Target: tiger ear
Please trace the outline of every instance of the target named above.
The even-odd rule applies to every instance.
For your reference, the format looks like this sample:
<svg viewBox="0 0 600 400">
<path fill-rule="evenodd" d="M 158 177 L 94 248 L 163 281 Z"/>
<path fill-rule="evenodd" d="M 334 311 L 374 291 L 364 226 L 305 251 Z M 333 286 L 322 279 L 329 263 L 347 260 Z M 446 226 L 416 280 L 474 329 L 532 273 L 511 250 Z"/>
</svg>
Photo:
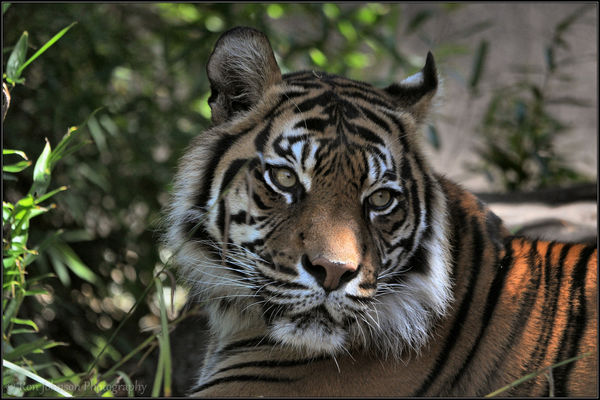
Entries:
<svg viewBox="0 0 600 400">
<path fill-rule="evenodd" d="M 394 99 L 400 109 L 407 110 L 414 116 L 419 124 L 426 118 L 432 102 L 438 87 L 438 78 L 434 58 L 431 52 L 428 52 L 426 59 L 425 65 L 421 71 L 405 79 L 398 84 L 393 84 L 385 89 Z"/>
<path fill-rule="evenodd" d="M 208 101 L 212 111 L 212 120 L 214 124 L 219 124 L 228 120 L 237 112 L 246 111 L 259 101 L 265 91 L 271 86 L 281 81 L 281 73 L 274 56 L 272 48 L 266 36 L 261 32 L 249 27 L 236 27 L 224 33 L 218 40 L 207 64 L 207 73 L 211 88 L 211 95 Z"/>
</svg>

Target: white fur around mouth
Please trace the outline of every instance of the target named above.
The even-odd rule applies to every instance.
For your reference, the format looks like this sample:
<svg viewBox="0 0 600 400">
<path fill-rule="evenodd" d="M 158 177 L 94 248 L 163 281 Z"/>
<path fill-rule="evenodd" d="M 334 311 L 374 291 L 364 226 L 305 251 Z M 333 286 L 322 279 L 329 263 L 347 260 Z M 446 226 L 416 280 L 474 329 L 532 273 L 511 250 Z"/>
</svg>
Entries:
<svg viewBox="0 0 600 400">
<path fill-rule="evenodd" d="M 347 337 L 347 333 L 342 327 L 327 320 L 322 315 L 317 315 L 308 319 L 302 319 L 300 322 L 294 321 L 288 317 L 283 317 L 275 321 L 270 328 L 270 336 L 275 340 L 298 351 L 302 352 L 310 356 L 314 356 L 322 354 L 334 354 L 339 352 L 343 348 Z"/>
</svg>

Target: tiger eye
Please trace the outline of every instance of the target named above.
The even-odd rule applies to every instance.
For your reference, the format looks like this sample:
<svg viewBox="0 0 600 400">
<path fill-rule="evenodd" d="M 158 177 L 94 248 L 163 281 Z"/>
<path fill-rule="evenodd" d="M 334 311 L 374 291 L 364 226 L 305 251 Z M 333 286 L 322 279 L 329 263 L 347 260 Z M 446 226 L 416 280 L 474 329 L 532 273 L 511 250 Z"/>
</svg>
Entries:
<svg viewBox="0 0 600 400">
<path fill-rule="evenodd" d="M 297 182 L 297 178 L 293 171 L 287 168 L 276 168 L 272 171 L 272 175 L 277 184 L 283 188 L 289 189 L 295 186 Z"/>
<path fill-rule="evenodd" d="M 368 197 L 368 201 L 370 206 L 376 209 L 382 209 L 386 207 L 391 203 L 392 199 L 392 195 L 389 190 L 384 189 L 380 189 L 375 192 Z"/>
</svg>

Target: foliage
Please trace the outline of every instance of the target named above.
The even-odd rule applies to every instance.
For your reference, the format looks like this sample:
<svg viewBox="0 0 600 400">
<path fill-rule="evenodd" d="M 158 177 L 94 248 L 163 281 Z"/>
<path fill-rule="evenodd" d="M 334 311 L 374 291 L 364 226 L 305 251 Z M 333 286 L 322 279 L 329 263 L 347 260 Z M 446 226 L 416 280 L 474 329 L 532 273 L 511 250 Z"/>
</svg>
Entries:
<svg viewBox="0 0 600 400">
<path fill-rule="evenodd" d="M 46 279 L 56 277 L 53 273 L 30 275 L 32 264 L 45 252 L 51 254 L 78 276 L 92 282 L 97 280 L 95 275 L 77 256 L 67 244 L 58 242 L 63 230 L 46 231 L 46 238 L 32 249 L 29 241 L 30 221 L 34 218 L 43 215 L 56 208 L 56 204 L 42 205 L 55 195 L 66 190 L 67 186 L 61 186 L 48 192 L 52 171 L 58 162 L 74 153 L 85 144 L 78 132 L 79 127 L 71 127 L 53 150 L 48 139 L 34 166 L 32 183 L 28 193 L 14 203 L 4 200 L 2 205 L 3 241 L 3 294 L 2 299 L 3 319 L 2 323 L 3 363 L 3 393 L 15 396 L 42 393 L 48 389 L 63 396 L 70 396 L 70 394 L 38 374 L 45 370 L 58 367 L 63 370 L 66 366 L 59 361 L 49 360 L 45 351 L 69 344 L 50 340 L 46 336 L 39 338 L 40 328 L 31 318 L 21 318 L 21 307 L 27 298 L 51 298 L 51 294 L 43 285 Z M 28 33 L 24 31 L 8 59 L 6 71 L 2 78 L 13 87 L 26 81 L 21 75 L 25 68 L 61 38 L 75 24 L 71 24 L 55 35 L 26 61 Z M 17 177 L 13 174 L 22 172 L 32 165 L 25 153 L 19 150 L 3 149 L 3 180 L 16 181 Z M 10 100 L 9 88 L 3 81 L 3 97 Z M 15 154 L 22 160 L 11 164 L 4 164 Z M 3 103 L 3 119 L 10 104 L 9 100 Z M 61 278 L 68 277 L 66 269 L 57 272 Z M 37 384 L 25 385 L 25 377 L 34 380 Z M 68 378 L 75 384 L 79 378 L 75 376 Z"/>
<path fill-rule="evenodd" d="M 252 25 L 268 34 L 283 72 L 309 68 L 320 69 L 383 86 L 422 68 L 426 51 L 413 55 L 395 40 L 398 36 L 418 38 L 434 53 L 440 66 L 456 57 L 473 57 L 473 72 L 464 80 L 475 91 L 483 78 L 485 56 L 490 47 L 484 42 L 474 49 L 469 38 L 489 27 L 491 21 L 477 20 L 445 36 L 445 41 L 434 41 L 426 30 L 464 6 L 459 4 L 428 4 L 416 6 L 372 3 L 201 4 L 185 3 L 123 4 L 111 3 L 3 4 L 4 43 L 16 44 L 6 49 L 5 81 L 11 86 L 12 108 L 2 128 L 5 146 L 3 157 L 5 161 L 3 223 L 12 230 L 3 248 L 16 262 L 5 273 L 4 283 L 14 282 L 3 291 L 3 313 L 13 332 L 2 340 L 11 341 L 9 350 L 46 347 L 42 355 L 34 352 L 8 360 L 77 395 L 106 390 L 116 383 L 127 383 L 122 395 L 151 394 L 149 389 L 137 387 L 137 377 L 145 377 L 144 384 L 152 385 L 152 394 L 181 394 L 175 383 L 177 363 L 172 363 L 168 335 L 175 325 L 191 313 L 180 310 L 186 293 L 171 280 L 162 282 L 169 254 L 159 244 L 161 208 L 168 203 L 169 186 L 179 157 L 192 137 L 203 131 L 210 123 L 209 88 L 204 67 L 214 42 L 223 31 L 237 25 Z M 25 154 L 39 154 L 40 172 L 32 177 L 21 173 L 32 163 Z M 436 148 L 442 146 L 434 124 L 427 129 L 429 143 Z M 94 145 L 78 147 L 84 124 Z M 39 395 L 41 383 L 30 385 L 31 391 L 12 395 Z M 63 137 L 64 127 L 82 122 L 80 131 L 71 130 Z M 5 380 L 24 376 L 5 370 Z M 57 189 L 49 190 L 50 176 Z M 55 206 L 46 205 L 52 194 Z M 26 54 L 32 47 L 35 51 L 29 59 Z M 53 347 L 52 342 L 70 346 Z M 49 143 L 60 143 L 52 150 Z"/>
<path fill-rule="evenodd" d="M 494 90 L 479 128 L 484 143 L 477 149 L 481 162 L 473 167 L 474 170 L 484 172 L 490 181 L 497 183 L 500 188 L 510 191 L 528 189 L 538 189 L 586 179 L 581 174 L 571 167 L 561 151 L 555 147 L 555 140 L 558 135 L 564 135 L 570 128 L 556 116 L 551 107 L 557 104 L 563 104 L 579 107 L 590 107 L 587 102 L 569 96 L 553 97 L 552 83 L 556 80 L 570 79 L 567 67 L 573 62 L 569 54 L 570 47 L 565 37 L 569 29 L 585 12 L 591 10 L 587 5 L 579 8 L 559 22 L 555 27 L 551 40 L 545 50 L 545 67 L 539 80 L 531 80 L 527 73 L 516 83 L 498 88 Z M 557 57 L 560 52 L 564 53 L 562 61 L 557 62 Z M 482 56 L 480 63 L 486 58 Z"/>
</svg>

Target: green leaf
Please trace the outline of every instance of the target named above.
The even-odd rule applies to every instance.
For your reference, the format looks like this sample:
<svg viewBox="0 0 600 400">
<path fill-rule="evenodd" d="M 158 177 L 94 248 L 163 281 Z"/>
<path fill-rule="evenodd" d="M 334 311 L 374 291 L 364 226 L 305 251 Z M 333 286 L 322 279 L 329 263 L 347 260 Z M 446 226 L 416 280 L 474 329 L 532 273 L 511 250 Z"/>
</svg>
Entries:
<svg viewBox="0 0 600 400">
<path fill-rule="evenodd" d="M 106 153 L 108 150 L 107 142 L 105 133 L 96 119 L 92 114 L 88 119 L 87 124 L 90 133 L 100 153 Z"/>
<path fill-rule="evenodd" d="M 45 273 L 47 274 L 37 275 L 38 276 L 28 278 L 27 283 L 30 285 L 34 283 L 42 280 L 48 278 L 52 278 L 56 277 L 56 275 L 52 273 Z"/>
<path fill-rule="evenodd" d="M 488 51 L 488 45 L 489 45 L 487 40 L 482 40 L 479 45 L 474 58 L 470 81 L 469 82 L 469 86 L 472 92 L 476 92 L 484 69 Z"/>
<path fill-rule="evenodd" d="M 562 361 L 554 364 L 549 367 L 543 368 L 539 370 L 526 375 L 499 389 L 493 392 L 487 394 L 483 397 L 493 397 L 505 391 L 521 384 L 524 382 L 534 378 L 552 369 L 577 361 L 581 359 L 596 354 L 593 352 L 587 352 L 571 358 Z"/>
<path fill-rule="evenodd" d="M 35 204 L 38 204 L 48 199 L 58 193 L 64 191 L 68 189 L 67 186 L 62 186 L 36 199 L 35 200 Z"/>
<path fill-rule="evenodd" d="M 47 291 L 43 289 L 29 289 L 31 290 L 26 290 L 24 293 L 25 296 L 42 295 L 48 294 L 48 291 Z M 28 284 L 30 283 L 28 279 Z"/>
<path fill-rule="evenodd" d="M 171 356 L 167 316 L 162 283 L 160 279 L 155 277 L 157 294 L 159 299 L 160 314 L 161 320 L 161 331 L 158 337 L 160 346 L 159 363 L 157 370 L 157 376 L 154 383 L 153 390 L 153 397 L 159 395 L 160 387 L 162 383 L 162 378 L 164 378 L 163 395 L 168 398 L 171 394 L 171 375 L 172 371 L 171 364 Z"/>
<path fill-rule="evenodd" d="M 26 67 L 37 58 L 42 54 L 49 48 L 65 34 L 67 33 L 69 29 L 74 26 L 77 22 L 73 22 L 68 26 L 64 28 L 53 37 L 47 42 L 31 57 L 23 64 L 18 68 L 17 75 L 19 76 Z"/>
<path fill-rule="evenodd" d="M 38 326 L 32 321 L 30 320 L 26 320 L 18 318 L 11 318 L 10 321 L 11 322 L 15 324 L 31 326 L 37 333 L 39 330 Z"/>
<path fill-rule="evenodd" d="M 18 181 L 18 179 L 14 176 L 10 174 L 6 173 L 3 172 L 2 177 L 3 180 L 8 181 Z"/>
<path fill-rule="evenodd" d="M 9 269 L 15 266 L 17 257 L 16 256 L 12 256 L 10 257 L 4 257 L 3 260 L 3 266 L 5 269 Z M 6 271 L 5 274 L 7 273 Z"/>
<path fill-rule="evenodd" d="M 3 3 L 2 6 L 2 15 L 4 15 L 7 10 L 11 5 L 11 3 Z"/>
<path fill-rule="evenodd" d="M 51 168 L 60 160 L 66 157 L 76 151 L 88 142 L 84 142 L 76 143 L 77 138 L 78 139 L 82 137 L 76 134 L 81 128 L 88 125 L 88 121 L 93 118 L 96 113 L 102 109 L 102 107 L 96 109 L 87 117 L 85 121 L 78 126 L 69 127 L 66 134 L 65 134 L 52 153 L 50 162 Z"/>
<path fill-rule="evenodd" d="M 352 24 L 348 21 L 343 20 L 345 21 L 340 21 L 337 25 L 338 29 L 343 36 L 350 42 L 354 42 L 357 38 L 357 33 L 355 29 Z"/>
<path fill-rule="evenodd" d="M 428 140 L 435 149 L 438 150 L 442 147 L 441 146 L 438 132 L 434 125 L 428 125 L 427 128 L 427 136 Z"/>
<path fill-rule="evenodd" d="M 66 343 L 48 341 L 46 337 L 32 341 L 24 343 L 18 346 L 11 351 L 7 353 L 5 353 L 4 358 L 9 361 L 15 361 L 28 354 L 35 353 L 41 353 L 45 350 L 54 347 L 62 345 L 66 345 Z"/>
<path fill-rule="evenodd" d="M 72 248 L 63 242 L 60 242 L 55 245 L 55 249 L 60 252 L 63 261 L 71 271 L 81 278 L 95 285 L 100 279 L 86 266 L 72 249 Z"/>
<path fill-rule="evenodd" d="M 54 268 L 55 272 L 62 284 L 66 287 L 70 286 L 70 282 L 71 282 L 69 274 L 66 266 L 61 257 L 59 252 L 53 247 L 48 247 L 47 253 Z"/>
<path fill-rule="evenodd" d="M 328 19 L 334 20 L 339 16 L 340 12 L 338 5 L 331 3 L 326 3 L 322 5 L 323 12 Z"/>
<path fill-rule="evenodd" d="M 33 195 L 37 197 L 43 195 L 46 191 L 50 183 L 50 175 L 51 171 L 50 164 L 50 157 L 52 150 L 49 142 L 46 138 L 46 144 L 42 153 L 37 160 L 34 169 L 33 179 L 33 183 L 31 188 L 29 194 Z"/>
<path fill-rule="evenodd" d="M 32 164 L 31 161 L 21 161 L 19 162 L 14 164 L 8 165 L 4 165 L 3 168 L 3 172 L 13 173 L 17 173 L 22 171 L 27 168 Z"/>
<path fill-rule="evenodd" d="M 309 54 L 311 59 L 313 63 L 320 67 L 324 67 L 327 63 L 327 57 L 319 50 L 315 48 L 313 48 L 309 50 Z"/>
<path fill-rule="evenodd" d="M 6 336 L 6 330 L 10 326 L 9 322 L 13 316 L 16 312 L 18 305 L 18 301 L 15 299 L 11 299 L 6 307 L 3 307 L 3 321 L 2 325 L 3 329 L 3 332 Z"/>
<path fill-rule="evenodd" d="M 31 208 L 34 206 L 35 202 L 33 196 L 32 196 L 28 194 L 17 202 L 15 208 L 18 209 L 26 209 Z"/>
<path fill-rule="evenodd" d="M 278 19 L 283 16 L 285 12 L 283 8 L 280 4 L 269 4 L 267 7 L 267 13 L 270 18 L 274 19 Z"/>
<path fill-rule="evenodd" d="M 18 155 L 24 159 L 24 160 L 28 160 L 28 158 L 24 152 L 19 150 L 5 149 L 3 149 L 3 155 L 9 155 L 14 154 Z"/>
<path fill-rule="evenodd" d="M 3 359 L 3 367 L 10 369 L 18 373 L 22 374 L 47 387 L 65 397 L 73 397 L 69 393 L 43 378 L 19 366 L 14 364 L 8 360 Z"/>
<path fill-rule="evenodd" d="M 366 25 L 373 25 L 377 19 L 377 15 L 375 11 L 367 5 L 364 6 L 360 8 L 357 14 L 357 19 L 361 22 Z"/>
<path fill-rule="evenodd" d="M 555 65 L 554 48 L 551 46 L 547 46 L 545 49 L 545 55 L 546 65 L 549 71 L 552 72 L 555 70 L 556 64 Z"/>
<path fill-rule="evenodd" d="M 130 378 L 125 372 L 118 370 L 115 371 L 125 383 L 127 389 L 128 395 L 128 397 L 132 398 L 135 396 L 134 391 L 134 385 Z"/>
<path fill-rule="evenodd" d="M 28 32 L 24 31 L 8 59 L 6 67 L 6 75 L 8 80 L 13 81 L 17 81 L 20 76 L 20 69 L 24 63 L 27 51 L 28 41 Z"/>
<path fill-rule="evenodd" d="M 11 331 L 11 335 L 23 334 L 24 333 L 31 334 L 39 332 L 33 329 L 21 328 L 19 329 L 14 329 Z"/>
</svg>

